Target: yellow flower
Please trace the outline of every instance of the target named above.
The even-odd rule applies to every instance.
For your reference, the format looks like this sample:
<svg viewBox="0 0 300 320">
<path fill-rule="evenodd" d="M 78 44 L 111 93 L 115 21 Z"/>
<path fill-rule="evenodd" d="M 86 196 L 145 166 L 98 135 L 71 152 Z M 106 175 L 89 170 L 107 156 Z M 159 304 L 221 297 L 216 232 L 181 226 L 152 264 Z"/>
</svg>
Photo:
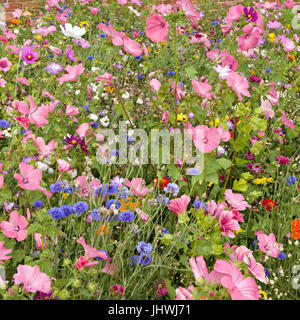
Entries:
<svg viewBox="0 0 300 320">
<path fill-rule="evenodd" d="M 63 196 L 64 199 L 67 199 L 69 197 L 69 193 L 64 193 Z"/>
<path fill-rule="evenodd" d="M 186 115 L 182 113 L 181 113 L 177 115 L 177 120 L 180 121 L 186 122 L 187 120 L 187 115 Z"/>
<path fill-rule="evenodd" d="M 266 178 L 260 178 L 262 179 L 257 178 L 256 181 L 257 186 L 259 184 L 264 184 L 268 181 L 267 180 Z"/>
<path fill-rule="evenodd" d="M 229 116 L 226 115 L 225 118 L 227 120 L 231 119 L 229 117 Z"/>
<path fill-rule="evenodd" d="M 210 187 L 215 183 L 212 182 L 211 181 L 208 185 L 208 187 Z"/>
<path fill-rule="evenodd" d="M 114 88 L 110 86 L 107 86 L 105 89 L 105 91 L 112 93 L 114 90 Z"/>
<path fill-rule="evenodd" d="M 273 39 L 277 36 L 273 33 L 271 33 L 268 35 L 270 39 Z"/>
<path fill-rule="evenodd" d="M 274 179 L 271 177 L 267 179 L 267 182 L 274 182 Z"/>
<path fill-rule="evenodd" d="M 263 299 L 267 299 L 267 295 L 265 291 L 260 290 L 259 292 L 259 296 Z"/>
<path fill-rule="evenodd" d="M 39 33 L 36 37 L 37 40 L 42 39 L 42 37 Z"/>
<path fill-rule="evenodd" d="M 80 27 L 87 28 L 89 28 L 90 25 L 89 24 L 87 21 L 84 21 L 80 22 Z"/>
<path fill-rule="evenodd" d="M 240 233 L 242 233 L 246 231 L 241 228 L 240 229 L 233 232 L 237 235 Z"/>
</svg>

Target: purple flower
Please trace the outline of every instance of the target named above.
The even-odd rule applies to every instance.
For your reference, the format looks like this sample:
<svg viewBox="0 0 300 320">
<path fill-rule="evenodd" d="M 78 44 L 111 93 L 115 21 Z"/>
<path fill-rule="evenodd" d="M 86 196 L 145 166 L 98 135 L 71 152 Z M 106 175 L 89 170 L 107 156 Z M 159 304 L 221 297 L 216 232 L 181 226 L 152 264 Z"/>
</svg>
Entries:
<svg viewBox="0 0 300 320">
<path fill-rule="evenodd" d="M 129 211 L 124 211 L 120 213 L 119 218 L 120 221 L 125 222 L 130 222 L 134 220 L 135 216 L 136 215 L 132 212 L 128 210 Z"/>
<path fill-rule="evenodd" d="M 250 7 L 249 10 L 246 6 L 244 9 L 244 14 L 248 21 L 256 22 L 258 18 L 257 12 L 256 11 L 255 12 L 253 7 Z"/>
<path fill-rule="evenodd" d="M 253 154 L 249 151 L 244 155 L 245 159 L 250 160 L 254 160 L 255 159 L 255 155 Z"/>
<path fill-rule="evenodd" d="M 148 254 L 152 252 L 153 250 L 153 248 L 151 244 L 150 243 L 146 243 L 142 241 L 141 241 L 137 244 L 136 248 L 139 253 L 144 254 Z"/>
<path fill-rule="evenodd" d="M 73 62 L 76 62 L 77 61 L 77 57 L 76 59 L 75 54 L 73 50 L 69 48 L 65 50 L 65 54 L 68 59 Z"/>
<path fill-rule="evenodd" d="M 81 145 L 80 146 L 83 152 L 86 152 L 84 153 L 89 154 L 89 151 L 87 149 L 87 145 L 85 143 L 85 139 L 83 138 L 77 137 L 79 136 L 69 135 L 71 136 L 67 136 L 63 141 L 64 144 L 67 144 L 67 146 L 73 148 L 77 146 L 77 145 Z"/>
<path fill-rule="evenodd" d="M 34 47 L 26 46 L 22 49 L 21 53 L 22 51 L 21 59 L 25 61 L 27 64 L 31 64 L 35 62 L 39 59 L 39 53 L 35 51 L 34 52 Z"/>
<path fill-rule="evenodd" d="M 64 69 L 59 63 L 51 62 L 46 68 L 46 70 L 50 72 L 53 75 L 57 75 L 59 71 L 60 72 L 63 72 L 64 70 Z"/>
<path fill-rule="evenodd" d="M 274 21 L 269 21 L 267 25 L 267 27 L 271 29 L 275 29 L 282 28 L 282 27 L 281 23 L 276 20 Z"/>
</svg>

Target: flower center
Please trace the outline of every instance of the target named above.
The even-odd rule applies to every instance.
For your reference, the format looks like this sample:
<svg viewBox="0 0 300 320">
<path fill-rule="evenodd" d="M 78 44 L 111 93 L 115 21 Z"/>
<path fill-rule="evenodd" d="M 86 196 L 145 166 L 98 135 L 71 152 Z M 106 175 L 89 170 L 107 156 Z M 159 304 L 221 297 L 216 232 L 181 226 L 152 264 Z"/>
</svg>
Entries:
<svg viewBox="0 0 300 320">
<path fill-rule="evenodd" d="M 31 55 L 27 55 L 27 58 L 30 59 L 33 57 Z"/>
<path fill-rule="evenodd" d="M 206 143 L 208 142 L 208 139 L 206 138 L 204 138 L 203 142 Z"/>
<path fill-rule="evenodd" d="M 23 178 L 23 183 L 25 184 L 29 182 L 27 178 Z"/>
<path fill-rule="evenodd" d="M 74 145 L 76 144 L 76 140 L 73 139 L 72 142 L 73 146 Z"/>
</svg>

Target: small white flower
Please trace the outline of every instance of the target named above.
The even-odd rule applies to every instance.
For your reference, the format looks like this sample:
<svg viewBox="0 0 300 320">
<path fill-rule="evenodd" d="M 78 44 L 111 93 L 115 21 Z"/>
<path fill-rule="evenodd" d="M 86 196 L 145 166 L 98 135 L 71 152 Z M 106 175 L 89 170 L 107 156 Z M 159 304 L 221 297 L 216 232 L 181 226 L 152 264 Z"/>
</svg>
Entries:
<svg viewBox="0 0 300 320">
<path fill-rule="evenodd" d="M 127 100 L 130 96 L 129 92 L 126 91 L 123 95 L 122 93 L 122 98 L 126 100 L 126 98 Z"/>
<path fill-rule="evenodd" d="M 218 65 L 213 67 L 214 70 L 219 73 L 219 78 L 224 80 L 225 79 L 226 79 L 229 74 L 231 70 L 229 66 L 222 67 L 221 65 Z"/>
<path fill-rule="evenodd" d="M 37 168 L 42 171 L 46 171 L 49 167 L 48 165 L 42 162 L 38 161 L 37 164 Z"/>
<path fill-rule="evenodd" d="M 60 27 L 62 32 L 65 36 L 74 38 L 79 39 L 86 33 L 86 30 L 83 28 L 79 28 L 81 27 L 75 26 L 73 27 L 70 23 L 66 23 L 64 27 L 61 24 Z"/>
<path fill-rule="evenodd" d="M 104 127 L 108 127 L 110 122 L 109 118 L 106 116 L 100 119 L 100 124 Z"/>
<path fill-rule="evenodd" d="M 70 169 L 69 174 L 71 174 L 72 179 L 75 179 L 77 176 L 77 170 L 75 169 L 72 170 L 71 171 Z"/>
<path fill-rule="evenodd" d="M 94 114 L 90 114 L 89 117 L 91 120 L 96 121 L 98 120 L 98 116 Z"/>
<path fill-rule="evenodd" d="M 49 168 L 48 171 L 49 174 L 54 174 L 54 169 L 53 168 Z"/>
<path fill-rule="evenodd" d="M 75 95 L 79 95 L 80 94 L 80 90 L 76 90 L 75 93 Z"/>
<path fill-rule="evenodd" d="M 128 60 L 128 56 L 126 55 L 125 54 L 122 58 L 122 61 L 125 62 Z"/>
<path fill-rule="evenodd" d="M 138 98 L 136 102 L 138 104 L 142 105 L 143 104 L 143 100 L 140 98 Z"/>
</svg>

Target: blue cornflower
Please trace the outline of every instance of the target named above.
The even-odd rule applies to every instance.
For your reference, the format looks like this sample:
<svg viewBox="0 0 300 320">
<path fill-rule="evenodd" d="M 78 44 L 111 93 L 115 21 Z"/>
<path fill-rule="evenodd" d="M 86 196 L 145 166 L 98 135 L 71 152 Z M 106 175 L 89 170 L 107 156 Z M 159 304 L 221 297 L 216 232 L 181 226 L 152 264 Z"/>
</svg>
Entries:
<svg viewBox="0 0 300 320">
<path fill-rule="evenodd" d="M 84 108 L 87 114 L 88 113 L 90 112 L 88 107 L 90 106 L 88 105 L 84 105 Z"/>
<path fill-rule="evenodd" d="M 129 264 L 130 266 L 134 266 L 138 264 L 140 259 L 140 256 L 139 255 L 135 255 L 130 258 L 130 262 Z"/>
<path fill-rule="evenodd" d="M 152 258 L 149 254 L 147 255 L 140 256 L 141 258 L 139 262 L 139 263 L 143 265 L 148 265 L 152 260 Z"/>
<path fill-rule="evenodd" d="M 113 204 L 114 204 L 116 209 L 119 209 L 121 207 L 121 203 L 120 202 L 115 200 L 116 199 L 108 199 L 105 203 L 105 205 L 109 210 L 112 205 Z"/>
<path fill-rule="evenodd" d="M 95 122 L 91 124 L 92 129 L 93 128 L 97 128 L 98 127 L 98 123 L 96 122 Z"/>
<path fill-rule="evenodd" d="M 290 184 L 295 184 L 298 180 L 295 176 L 291 176 L 286 179 L 288 186 L 292 185 Z"/>
<path fill-rule="evenodd" d="M 270 68 L 265 68 L 265 70 L 269 73 L 273 70 Z"/>
<path fill-rule="evenodd" d="M 134 220 L 135 216 L 136 215 L 132 212 L 128 210 L 126 211 L 121 212 L 119 216 L 119 220 L 123 222 L 132 222 Z"/>
<path fill-rule="evenodd" d="M 109 256 L 107 251 L 105 250 L 97 250 L 105 253 L 106 253 L 107 258 Z M 103 260 L 103 258 L 99 257 L 94 257 L 99 260 Z"/>
<path fill-rule="evenodd" d="M 176 75 L 176 72 L 174 71 L 168 71 L 167 74 L 171 76 L 172 76 Z"/>
<path fill-rule="evenodd" d="M 153 251 L 153 247 L 150 243 L 146 243 L 142 241 L 140 241 L 136 246 L 137 251 L 142 254 L 146 254 L 144 255 L 151 253 Z"/>
<path fill-rule="evenodd" d="M 80 201 L 76 203 L 73 205 L 73 209 L 76 211 L 76 215 L 77 217 L 80 213 L 81 214 L 86 211 L 90 209 L 89 208 L 88 204 L 84 201 Z"/>
<path fill-rule="evenodd" d="M 199 175 L 201 172 L 202 171 L 198 168 L 188 168 L 187 171 L 187 175 L 194 175 L 192 176 L 196 175 Z"/>
<path fill-rule="evenodd" d="M 215 21 L 211 22 L 211 25 L 213 26 L 218 25 L 218 21 Z"/>
<path fill-rule="evenodd" d="M 144 76 L 139 74 L 138 76 L 137 74 L 137 79 L 140 81 L 144 79 L 145 77 Z"/>
<path fill-rule="evenodd" d="M 108 195 L 109 184 L 107 183 L 100 186 L 100 187 L 95 190 L 95 195 L 102 196 L 104 197 Z"/>
<path fill-rule="evenodd" d="M 62 210 L 60 210 L 62 209 L 58 207 L 54 207 L 48 210 L 48 214 L 52 216 L 52 218 L 54 218 L 56 220 L 60 219 L 64 217 L 64 214 Z"/>
<path fill-rule="evenodd" d="M 104 34 L 99 34 L 99 37 L 103 38 L 106 37 L 106 34 L 102 33 Z"/>
<path fill-rule="evenodd" d="M 128 198 L 128 197 L 130 193 L 129 189 L 127 187 L 123 187 L 121 193 L 119 197 L 123 199 Z"/>
<path fill-rule="evenodd" d="M 280 260 L 284 260 L 286 258 L 286 254 L 284 252 L 280 252 L 278 256 L 279 261 Z"/>
<path fill-rule="evenodd" d="M 92 211 L 92 219 L 96 221 L 97 221 L 101 220 L 101 216 L 96 208 L 95 207 Z"/>
<path fill-rule="evenodd" d="M 63 190 L 62 186 L 62 182 L 57 182 L 55 183 L 50 185 L 50 191 L 53 193 L 57 193 L 62 191 Z"/>
<path fill-rule="evenodd" d="M 66 186 L 68 187 L 64 187 L 64 192 L 70 194 L 70 196 L 73 192 L 73 190 L 72 186 Z"/>
<path fill-rule="evenodd" d="M 22 135 L 26 133 L 26 130 L 21 130 L 21 133 Z"/>
<path fill-rule="evenodd" d="M 173 183 L 169 183 L 167 186 L 167 187 L 164 188 L 164 191 L 168 193 L 173 193 L 173 194 L 175 197 L 178 193 L 180 188 L 177 184 Z"/>
<path fill-rule="evenodd" d="M 161 239 L 164 235 L 165 234 L 170 234 L 170 232 L 165 228 L 163 228 L 160 233 L 160 235 Z"/>
<path fill-rule="evenodd" d="M 55 57 L 54 56 L 54 54 L 49 54 L 48 56 L 51 58 Z"/>
<path fill-rule="evenodd" d="M 135 60 L 138 61 L 140 61 L 142 58 L 142 56 L 135 56 Z"/>
<path fill-rule="evenodd" d="M 198 209 L 201 207 L 203 209 L 205 209 L 207 207 L 205 203 L 199 200 L 195 200 L 193 204 L 194 204 L 195 208 Z"/>
<path fill-rule="evenodd" d="M 265 269 L 265 275 L 268 277 L 270 274 L 269 269 L 267 266 Z"/>
<path fill-rule="evenodd" d="M 161 202 L 163 204 L 168 204 L 169 202 L 169 198 L 165 196 L 161 195 L 160 195 L 156 197 L 157 202 Z"/>
<path fill-rule="evenodd" d="M 115 150 L 111 150 L 111 155 L 114 156 L 119 156 L 120 152 L 118 149 L 113 149 Z"/>
<path fill-rule="evenodd" d="M 117 195 L 119 192 L 119 187 L 115 184 L 111 184 L 108 190 L 108 194 L 111 195 Z"/>
<path fill-rule="evenodd" d="M 93 60 L 94 58 L 94 56 L 88 56 L 88 60 Z"/>
<path fill-rule="evenodd" d="M 10 122 L 6 120 L 2 119 L 0 119 L 0 127 L 3 128 L 9 128 L 10 126 Z"/>
<path fill-rule="evenodd" d="M 37 209 L 39 209 L 43 207 L 43 202 L 40 200 L 35 201 L 33 202 L 33 206 Z"/>
<path fill-rule="evenodd" d="M 67 217 L 72 214 L 74 213 L 74 208 L 72 206 L 68 205 L 63 205 L 62 207 L 61 205 L 61 209 L 63 212 L 65 217 Z"/>
</svg>

